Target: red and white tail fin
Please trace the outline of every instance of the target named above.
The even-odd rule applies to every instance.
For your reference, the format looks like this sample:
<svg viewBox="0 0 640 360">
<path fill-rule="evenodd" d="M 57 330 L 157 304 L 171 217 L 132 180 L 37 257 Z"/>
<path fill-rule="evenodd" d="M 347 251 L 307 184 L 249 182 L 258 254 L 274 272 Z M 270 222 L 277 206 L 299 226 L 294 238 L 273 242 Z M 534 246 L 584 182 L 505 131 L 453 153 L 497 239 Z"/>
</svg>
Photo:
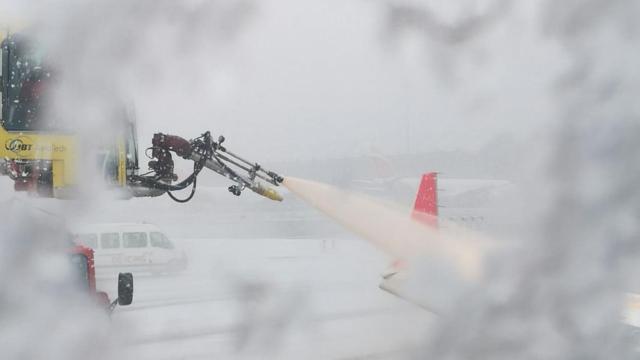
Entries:
<svg viewBox="0 0 640 360">
<path fill-rule="evenodd" d="M 431 172 L 423 174 L 418 190 L 412 214 L 413 218 L 428 225 L 436 227 L 438 226 L 438 206 L 437 183 L 437 172 Z"/>
<path fill-rule="evenodd" d="M 437 172 L 423 173 L 417 193 L 412 214 L 413 219 L 434 228 L 438 228 L 438 207 L 437 184 Z M 407 294 L 407 288 L 402 285 L 406 280 L 404 279 L 410 271 L 409 267 L 410 265 L 406 258 L 397 258 L 387 270 L 382 273 L 383 280 L 380 285 L 380 288 L 393 294 L 422 306 L 424 306 L 418 299 L 409 292 Z"/>
</svg>

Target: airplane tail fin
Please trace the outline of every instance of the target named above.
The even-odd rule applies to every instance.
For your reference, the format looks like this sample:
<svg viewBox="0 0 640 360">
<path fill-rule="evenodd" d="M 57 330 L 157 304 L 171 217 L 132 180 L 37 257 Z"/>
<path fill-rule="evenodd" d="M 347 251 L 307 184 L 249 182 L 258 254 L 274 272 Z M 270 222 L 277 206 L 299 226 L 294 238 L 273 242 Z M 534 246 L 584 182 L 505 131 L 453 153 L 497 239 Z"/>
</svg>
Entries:
<svg viewBox="0 0 640 360">
<path fill-rule="evenodd" d="M 437 172 L 430 172 L 423 174 L 418 190 L 412 214 L 412 217 L 417 220 L 428 225 L 437 227 L 438 223 L 438 205 L 437 182 Z"/>
</svg>

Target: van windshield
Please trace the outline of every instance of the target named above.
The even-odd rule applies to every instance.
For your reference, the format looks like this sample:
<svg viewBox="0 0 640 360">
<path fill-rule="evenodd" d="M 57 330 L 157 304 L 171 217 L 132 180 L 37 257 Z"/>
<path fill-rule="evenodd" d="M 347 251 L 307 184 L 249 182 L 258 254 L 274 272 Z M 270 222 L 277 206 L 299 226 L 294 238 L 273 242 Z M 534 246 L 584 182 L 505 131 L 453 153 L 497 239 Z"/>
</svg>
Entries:
<svg viewBox="0 0 640 360">
<path fill-rule="evenodd" d="M 154 247 L 162 248 L 167 249 L 174 249 L 174 245 L 173 244 L 163 233 L 157 232 L 151 232 L 150 234 L 151 246 Z"/>
</svg>

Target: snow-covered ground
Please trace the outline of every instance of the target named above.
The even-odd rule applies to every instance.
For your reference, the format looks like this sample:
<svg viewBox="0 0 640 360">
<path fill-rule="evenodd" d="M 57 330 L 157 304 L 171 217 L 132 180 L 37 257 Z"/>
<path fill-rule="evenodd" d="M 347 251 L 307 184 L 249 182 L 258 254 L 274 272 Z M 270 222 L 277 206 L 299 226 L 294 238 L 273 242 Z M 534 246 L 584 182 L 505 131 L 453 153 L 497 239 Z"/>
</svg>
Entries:
<svg viewBox="0 0 640 360">
<path fill-rule="evenodd" d="M 151 276 L 140 274 L 136 276 L 134 302 L 131 306 L 118 308 L 113 317 L 114 328 L 122 334 L 124 355 L 139 359 L 189 359 L 212 358 L 311 358 L 324 359 L 379 358 L 397 359 L 405 357 L 422 341 L 435 316 L 378 289 L 379 274 L 388 264 L 388 259 L 365 243 L 350 238 L 338 239 L 178 239 L 176 243 L 188 252 L 190 267 L 182 274 L 170 276 Z M 114 278 L 100 278 L 98 288 L 109 291 L 111 298 L 116 292 Z"/>
</svg>

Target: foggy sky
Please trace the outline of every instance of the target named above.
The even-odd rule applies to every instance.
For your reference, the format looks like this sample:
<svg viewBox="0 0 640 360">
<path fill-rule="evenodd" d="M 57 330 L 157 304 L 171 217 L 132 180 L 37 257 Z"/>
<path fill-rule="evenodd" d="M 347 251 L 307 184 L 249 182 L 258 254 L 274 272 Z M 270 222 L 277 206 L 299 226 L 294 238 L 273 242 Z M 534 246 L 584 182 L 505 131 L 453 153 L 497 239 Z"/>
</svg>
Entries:
<svg viewBox="0 0 640 360">
<path fill-rule="evenodd" d="M 462 50 L 448 44 L 433 44 L 424 34 L 408 33 L 392 40 L 386 32 L 386 8 L 381 3 L 361 1 L 262 1 L 255 4 L 256 10 L 239 37 L 212 61 L 206 91 L 184 100 L 182 104 L 158 103 L 147 93 L 137 105 L 141 129 L 141 147 L 156 128 L 192 137 L 206 129 L 227 135 L 228 146 L 248 156 L 261 156 L 261 161 L 352 156 L 374 151 L 389 154 L 443 150 L 474 150 L 503 134 L 527 139 L 549 124 L 550 110 L 547 95 L 551 80 L 566 61 L 558 49 L 540 39 L 533 20 L 536 14 L 526 5 L 515 8 L 513 14 Z M 181 120 L 175 122 L 167 118 L 168 113 Z"/>
<path fill-rule="evenodd" d="M 279 160 L 344 157 L 374 152 L 385 154 L 411 153 L 444 150 L 475 150 L 504 134 L 527 141 L 548 131 L 552 111 L 549 102 L 549 90 L 553 80 L 567 64 L 567 57 L 555 43 L 541 37 L 536 6 L 518 3 L 481 33 L 462 44 L 443 42 L 419 30 L 393 32 L 389 25 L 388 4 L 383 1 L 246 1 L 246 13 L 229 20 L 235 34 L 227 39 L 215 38 L 210 30 L 224 19 L 219 11 L 234 2 L 185 2 L 173 19 L 163 9 L 174 5 L 164 2 L 145 8 L 125 2 L 98 2 L 94 7 L 71 1 L 65 6 L 45 1 L 36 1 L 17 5 L 4 1 L 7 12 L 39 17 L 51 25 L 66 24 L 54 31 L 58 43 L 84 36 L 87 46 L 70 50 L 87 57 L 76 67 L 100 81 L 120 79 L 120 90 L 135 103 L 139 126 L 139 147 L 143 149 L 150 144 L 152 133 L 162 131 L 192 138 L 207 130 L 227 136 L 228 146 L 237 152 L 264 162 Z M 426 2 L 439 21 L 449 25 L 485 11 L 487 1 L 462 1 L 450 5 Z M 119 58 L 109 52 L 118 37 L 119 33 L 123 42 L 130 41 L 133 50 Z M 182 31 L 178 24 L 196 24 L 188 31 Z M 181 18 L 183 13 L 196 19 Z"/>
</svg>

